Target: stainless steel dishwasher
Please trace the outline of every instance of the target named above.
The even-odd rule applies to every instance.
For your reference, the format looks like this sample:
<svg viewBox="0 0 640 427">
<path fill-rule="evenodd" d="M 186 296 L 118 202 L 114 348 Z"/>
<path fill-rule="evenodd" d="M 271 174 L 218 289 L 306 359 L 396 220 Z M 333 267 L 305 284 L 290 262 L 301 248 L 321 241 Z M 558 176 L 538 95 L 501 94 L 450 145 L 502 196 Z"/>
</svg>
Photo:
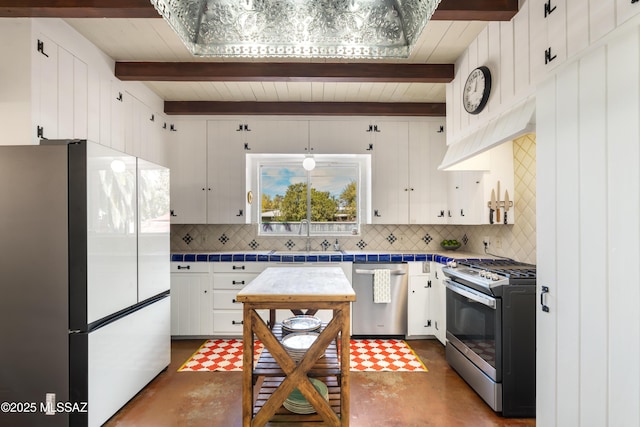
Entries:
<svg viewBox="0 0 640 427">
<path fill-rule="evenodd" d="M 353 287 L 357 297 L 352 307 L 352 336 L 400 336 L 404 338 L 407 332 L 407 300 L 408 284 L 407 263 L 354 263 L 352 279 Z M 390 269 L 391 303 L 374 303 L 373 291 L 374 273 L 376 269 Z"/>
</svg>

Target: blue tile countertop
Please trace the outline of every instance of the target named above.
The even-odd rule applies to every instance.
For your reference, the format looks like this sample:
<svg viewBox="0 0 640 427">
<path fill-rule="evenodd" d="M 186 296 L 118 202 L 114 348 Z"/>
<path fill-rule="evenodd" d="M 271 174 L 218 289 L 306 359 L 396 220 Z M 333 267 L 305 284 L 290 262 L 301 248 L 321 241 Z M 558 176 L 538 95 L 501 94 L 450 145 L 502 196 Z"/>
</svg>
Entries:
<svg viewBox="0 0 640 427">
<path fill-rule="evenodd" d="M 289 253 L 282 251 L 255 251 L 251 252 L 226 252 L 204 253 L 172 253 L 171 262 L 302 262 L 414 262 L 433 261 L 445 264 L 450 260 L 494 258 L 489 256 L 481 256 L 477 254 L 446 252 L 446 254 L 440 253 L 361 252 L 346 251 L 321 253 L 314 252 L 310 253 L 298 252 Z"/>
</svg>

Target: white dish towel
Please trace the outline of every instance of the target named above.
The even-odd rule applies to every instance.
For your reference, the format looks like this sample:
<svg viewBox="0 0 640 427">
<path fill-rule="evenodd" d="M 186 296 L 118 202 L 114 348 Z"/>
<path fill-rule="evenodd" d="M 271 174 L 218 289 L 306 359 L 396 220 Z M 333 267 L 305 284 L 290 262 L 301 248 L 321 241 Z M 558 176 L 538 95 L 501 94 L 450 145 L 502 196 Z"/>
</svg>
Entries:
<svg viewBox="0 0 640 427">
<path fill-rule="evenodd" d="M 391 303 L 390 275 L 390 269 L 374 269 L 373 286 L 373 295 L 374 303 Z"/>
</svg>

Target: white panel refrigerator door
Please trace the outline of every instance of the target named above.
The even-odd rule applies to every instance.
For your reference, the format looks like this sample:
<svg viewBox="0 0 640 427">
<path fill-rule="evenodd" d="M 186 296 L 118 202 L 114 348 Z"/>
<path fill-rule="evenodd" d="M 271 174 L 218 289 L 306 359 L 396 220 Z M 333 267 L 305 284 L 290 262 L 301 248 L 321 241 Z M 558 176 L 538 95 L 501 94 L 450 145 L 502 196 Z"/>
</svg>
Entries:
<svg viewBox="0 0 640 427">
<path fill-rule="evenodd" d="M 170 297 L 166 297 L 158 301 L 98 329 L 88 335 L 88 426 L 100 426 L 143 388 L 170 363 Z"/>
<path fill-rule="evenodd" d="M 142 301 L 170 289 L 170 238 L 169 169 L 138 158 L 138 300 Z"/>
<path fill-rule="evenodd" d="M 106 147 L 93 143 L 87 143 L 87 264 L 87 324 L 137 303 L 137 233 L 136 158 Z"/>
</svg>

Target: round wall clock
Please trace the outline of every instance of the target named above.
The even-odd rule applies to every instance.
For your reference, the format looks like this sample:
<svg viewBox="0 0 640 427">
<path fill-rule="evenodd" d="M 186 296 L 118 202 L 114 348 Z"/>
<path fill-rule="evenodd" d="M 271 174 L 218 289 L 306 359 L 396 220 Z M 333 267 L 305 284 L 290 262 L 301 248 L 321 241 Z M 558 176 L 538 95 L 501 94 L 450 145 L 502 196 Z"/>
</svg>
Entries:
<svg viewBox="0 0 640 427">
<path fill-rule="evenodd" d="M 485 66 L 480 66 L 472 71 L 469 75 L 463 88 L 462 99 L 465 110 L 471 114 L 477 114 L 481 112 L 486 105 L 491 91 L 491 74 L 489 68 Z"/>
</svg>

